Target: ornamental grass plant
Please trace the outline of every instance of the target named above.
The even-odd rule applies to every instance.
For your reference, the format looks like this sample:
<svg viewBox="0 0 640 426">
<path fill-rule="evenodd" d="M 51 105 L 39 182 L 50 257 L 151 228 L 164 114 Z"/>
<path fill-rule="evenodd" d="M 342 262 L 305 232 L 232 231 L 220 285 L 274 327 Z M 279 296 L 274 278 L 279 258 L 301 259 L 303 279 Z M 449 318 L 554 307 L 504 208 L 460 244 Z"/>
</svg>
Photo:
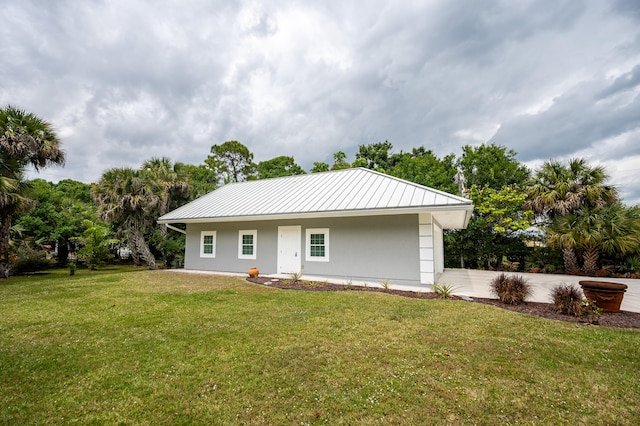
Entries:
<svg viewBox="0 0 640 426">
<path fill-rule="evenodd" d="M 502 273 L 494 278 L 490 284 L 492 293 L 494 293 L 503 303 L 515 305 L 525 303 L 526 299 L 531 295 L 532 291 L 531 287 L 527 280 L 522 275 L 509 275 Z"/>
<path fill-rule="evenodd" d="M 583 301 L 584 297 L 581 289 L 574 285 L 571 285 L 564 283 L 554 286 L 551 290 L 551 297 L 554 309 L 563 314 L 574 316 L 581 316 L 583 313 Z"/>
</svg>

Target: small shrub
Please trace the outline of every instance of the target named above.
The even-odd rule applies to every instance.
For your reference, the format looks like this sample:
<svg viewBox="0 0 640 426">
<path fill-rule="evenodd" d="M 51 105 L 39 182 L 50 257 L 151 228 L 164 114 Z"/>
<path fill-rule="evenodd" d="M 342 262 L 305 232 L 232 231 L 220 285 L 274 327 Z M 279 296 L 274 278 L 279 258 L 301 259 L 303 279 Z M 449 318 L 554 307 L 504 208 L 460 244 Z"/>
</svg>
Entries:
<svg viewBox="0 0 640 426">
<path fill-rule="evenodd" d="M 599 324 L 599 320 L 603 309 L 598 307 L 597 306 L 595 301 L 591 301 L 587 299 L 582 300 L 582 311 L 581 313 L 585 320 L 588 324 Z"/>
<path fill-rule="evenodd" d="M 184 268 L 184 255 L 182 254 L 176 254 L 170 262 L 170 268 L 175 269 L 179 269 Z"/>
<path fill-rule="evenodd" d="M 432 291 L 443 299 L 449 299 L 453 297 L 453 294 L 456 289 L 457 291 L 457 287 L 445 283 L 441 284 L 435 282 L 432 286 Z"/>
<path fill-rule="evenodd" d="M 520 262 L 516 261 L 509 261 L 509 260 L 505 258 L 502 262 L 502 269 L 507 271 L 514 272 L 518 271 L 520 268 Z"/>
<path fill-rule="evenodd" d="M 525 266 L 525 270 L 529 270 L 536 267 L 538 271 L 543 271 L 549 272 L 549 270 L 554 271 L 561 269 L 563 265 L 562 253 L 558 250 L 550 247 L 537 247 L 530 251 L 528 256 L 526 257 Z"/>
<path fill-rule="evenodd" d="M 296 284 L 300 282 L 302 275 L 302 273 L 300 272 L 294 272 L 289 275 L 290 279 L 290 281 L 294 284 Z"/>
<path fill-rule="evenodd" d="M 636 256 L 631 256 L 624 260 L 626 261 L 622 267 L 622 270 L 631 274 L 637 274 L 640 270 L 640 259 Z"/>
<path fill-rule="evenodd" d="M 315 288 L 314 289 L 320 286 L 320 283 L 316 281 L 310 281 L 306 280 L 308 281 L 302 281 L 302 284 L 311 288 Z"/>
<path fill-rule="evenodd" d="M 497 276 L 491 281 L 491 286 L 492 292 L 497 293 L 497 289 L 501 288 L 506 286 L 509 280 L 509 276 L 504 273 L 502 273 Z"/>
<path fill-rule="evenodd" d="M 391 282 L 388 280 L 383 280 L 381 281 L 381 285 L 384 289 L 388 290 L 390 288 Z"/>
<path fill-rule="evenodd" d="M 597 306 L 595 301 L 591 301 L 583 297 L 582 290 L 573 285 L 569 285 L 564 283 L 552 288 L 551 295 L 554 309 L 563 314 L 579 317 L 583 317 L 586 323 L 591 324 L 598 324 L 601 314 L 603 310 Z"/>
<path fill-rule="evenodd" d="M 581 289 L 573 285 L 563 283 L 552 288 L 551 293 L 551 297 L 554 309 L 562 314 L 574 316 L 581 316 L 583 312 L 583 295 Z"/>
<path fill-rule="evenodd" d="M 55 265 L 54 261 L 47 259 L 46 252 L 42 250 L 37 250 L 30 247 L 26 244 L 21 244 L 16 253 L 15 257 L 15 261 L 12 265 L 12 273 L 17 275 L 35 272 L 45 270 L 51 268 Z"/>
<path fill-rule="evenodd" d="M 503 273 L 492 280 L 491 287 L 492 292 L 504 303 L 514 305 L 524 303 L 527 297 L 531 295 L 532 291 L 531 287 L 525 278 L 519 275 L 515 275 L 509 276 Z"/>
</svg>

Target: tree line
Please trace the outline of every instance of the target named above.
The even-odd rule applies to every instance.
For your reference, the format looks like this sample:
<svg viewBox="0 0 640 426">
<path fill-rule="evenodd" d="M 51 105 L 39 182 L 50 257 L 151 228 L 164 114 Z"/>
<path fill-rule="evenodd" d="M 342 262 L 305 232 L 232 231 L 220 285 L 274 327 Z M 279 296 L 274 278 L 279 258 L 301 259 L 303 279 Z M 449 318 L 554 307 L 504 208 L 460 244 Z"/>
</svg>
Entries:
<svg viewBox="0 0 640 426">
<path fill-rule="evenodd" d="M 332 163 L 314 162 L 309 174 L 353 167 L 364 167 L 473 200 L 474 211 L 467 229 L 447 231 L 445 235 L 445 264 L 449 267 L 459 267 L 596 274 L 624 273 L 628 275 L 640 272 L 640 212 L 637 206 L 629 207 L 620 202 L 617 190 L 609 184 L 606 169 L 590 165 L 585 159 L 573 159 L 565 163 L 549 160 L 533 172 L 517 160 L 515 151 L 499 145 L 464 146 L 460 155 L 451 154 L 441 157 L 423 146 L 396 152 L 389 141 L 360 145 L 351 163 L 343 151 L 334 152 Z M 184 236 L 156 223 L 158 217 L 222 185 L 248 180 L 307 174 L 291 156 L 279 156 L 255 163 L 253 152 L 236 140 L 213 145 L 207 158 L 199 165 L 180 163 L 165 157 L 148 158 L 139 168 L 115 168 L 105 171 L 99 181 L 90 185 L 66 179 L 55 184 L 38 179 L 25 181 L 24 170 L 30 165 L 38 169 L 53 164 L 64 164 L 64 154 L 59 141 L 47 122 L 13 107 L 0 108 L 0 236 L 0 273 L 5 277 L 11 273 L 38 267 L 43 260 L 43 247 L 55 253 L 59 266 L 66 265 L 70 251 L 92 268 L 116 258 L 116 248 L 126 247 L 134 263 L 156 269 L 159 260 L 166 267 L 180 267 L 183 261 Z"/>
</svg>

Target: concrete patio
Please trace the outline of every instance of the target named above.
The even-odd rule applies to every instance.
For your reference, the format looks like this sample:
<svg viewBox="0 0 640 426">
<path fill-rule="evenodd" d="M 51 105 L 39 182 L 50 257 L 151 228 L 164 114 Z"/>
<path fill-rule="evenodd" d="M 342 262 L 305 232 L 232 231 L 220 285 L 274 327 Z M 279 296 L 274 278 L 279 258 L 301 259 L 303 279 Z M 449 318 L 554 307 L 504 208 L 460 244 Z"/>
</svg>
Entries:
<svg viewBox="0 0 640 426">
<path fill-rule="evenodd" d="M 512 273 L 524 276 L 533 287 L 533 296 L 528 300 L 538 302 L 550 302 L 550 291 L 555 285 L 563 283 L 579 285 L 579 280 L 590 280 L 614 282 L 626 284 L 628 288 L 623 299 L 621 310 L 633 312 L 640 312 L 640 279 L 601 278 L 566 275 L 522 273 Z M 490 291 L 490 284 L 493 278 L 503 272 L 461 269 L 445 269 L 444 273 L 440 275 L 437 281 L 440 284 L 448 284 L 456 287 L 455 295 L 488 298 L 495 298 Z"/>
</svg>

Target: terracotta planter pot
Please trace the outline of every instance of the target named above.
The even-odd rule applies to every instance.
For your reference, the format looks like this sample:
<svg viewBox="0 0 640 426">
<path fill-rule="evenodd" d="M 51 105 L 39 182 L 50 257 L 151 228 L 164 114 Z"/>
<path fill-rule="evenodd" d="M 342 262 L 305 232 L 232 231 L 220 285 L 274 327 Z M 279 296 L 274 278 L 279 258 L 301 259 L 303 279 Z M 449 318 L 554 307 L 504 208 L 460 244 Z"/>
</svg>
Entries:
<svg viewBox="0 0 640 426">
<path fill-rule="evenodd" d="M 259 271 L 256 267 L 253 267 L 249 269 L 248 273 L 249 277 L 253 278 L 258 277 Z"/>
<path fill-rule="evenodd" d="M 627 288 L 627 285 L 618 283 L 599 281 L 579 281 L 585 297 L 591 301 L 595 302 L 597 307 L 602 309 L 604 313 L 620 313 L 620 306 Z"/>
</svg>

